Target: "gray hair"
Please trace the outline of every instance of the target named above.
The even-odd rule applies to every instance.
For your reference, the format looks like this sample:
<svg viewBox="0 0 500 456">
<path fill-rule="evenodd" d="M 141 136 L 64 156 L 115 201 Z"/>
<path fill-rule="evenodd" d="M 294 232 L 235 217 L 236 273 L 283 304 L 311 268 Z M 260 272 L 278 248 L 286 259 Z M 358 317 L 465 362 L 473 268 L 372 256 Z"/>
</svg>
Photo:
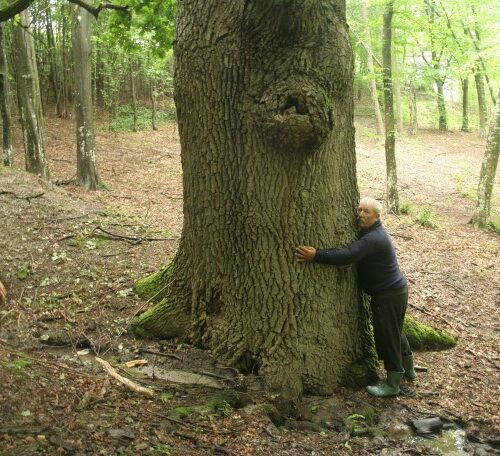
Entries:
<svg viewBox="0 0 500 456">
<path fill-rule="evenodd" d="M 370 207 L 374 210 L 376 214 L 380 216 L 382 211 L 382 204 L 375 199 L 376 198 L 368 197 L 363 197 L 360 201 L 361 204 L 361 202 L 368 203 Z"/>
</svg>

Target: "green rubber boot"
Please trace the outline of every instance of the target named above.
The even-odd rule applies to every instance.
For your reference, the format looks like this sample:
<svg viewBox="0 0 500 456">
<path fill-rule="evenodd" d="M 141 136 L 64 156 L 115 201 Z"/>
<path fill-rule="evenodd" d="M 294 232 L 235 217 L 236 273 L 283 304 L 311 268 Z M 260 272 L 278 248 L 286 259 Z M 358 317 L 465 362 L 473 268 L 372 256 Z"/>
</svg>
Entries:
<svg viewBox="0 0 500 456">
<path fill-rule="evenodd" d="M 386 397 L 393 396 L 397 395 L 400 391 L 399 386 L 403 377 L 404 372 L 387 371 L 387 378 L 386 382 L 380 385 L 372 386 L 367 386 L 366 390 L 372 395 L 380 397 Z"/>
<path fill-rule="evenodd" d="M 416 370 L 415 372 L 414 365 L 414 360 L 413 355 L 409 355 L 407 356 L 403 356 L 402 359 L 403 366 L 405 373 L 404 371 L 404 376 L 407 380 L 412 381 L 417 377 Z"/>
</svg>

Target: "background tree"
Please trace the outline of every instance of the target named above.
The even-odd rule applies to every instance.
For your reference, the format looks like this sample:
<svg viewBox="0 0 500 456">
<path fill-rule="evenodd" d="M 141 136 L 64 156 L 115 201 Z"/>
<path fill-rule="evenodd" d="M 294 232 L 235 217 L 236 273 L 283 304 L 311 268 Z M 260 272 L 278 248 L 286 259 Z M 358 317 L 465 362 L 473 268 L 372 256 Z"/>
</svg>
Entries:
<svg viewBox="0 0 500 456">
<path fill-rule="evenodd" d="M 79 6 L 75 6 L 73 21 L 73 41 L 75 102 L 76 124 L 77 173 L 78 183 L 90 191 L 98 188 L 100 182 L 96 164 L 96 158 L 91 80 L 91 23 L 93 19 L 90 13 Z"/>
<path fill-rule="evenodd" d="M 489 221 L 491 204 L 491 200 L 498 162 L 500 149 L 500 93 L 498 94 L 496 108 L 490 123 L 486 149 L 481 168 L 477 194 L 476 209 L 472 221 L 480 227 L 486 227 Z"/>
<path fill-rule="evenodd" d="M 392 19 L 394 11 L 394 4 L 392 0 L 387 0 L 383 18 L 383 77 L 384 99 L 385 121 L 385 149 L 386 163 L 387 185 L 387 200 L 388 210 L 393 213 L 399 213 L 399 199 L 397 185 L 397 169 L 395 153 L 395 130 L 394 111 L 393 92 L 392 69 Z"/>
<path fill-rule="evenodd" d="M 18 100 L 18 107 L 23 134 L 23 141 L 25 150 L 26 170 L 33 173 L 38 174 L 47 179 L 49 178 L 49 169 L 45 153 L 42 110 L 39 81 L 33 39 L 28 28 L 29 20 L 28 11 L 22 11 L 19 16 L 19 22 L 13 29 L 13 40 L 15 55 L 14 59 Z"/>
<path fill-rule="evenodd" d="M 178 253 L 171 265 L 138 286 L 138 291 L 165 299 L 141 316 L 130 327 L 133 334 L 159 338 L 183 337 L 212 350 L 217 357 L 246 371 L 257 372 L 286 397 L 295 398 L 304 391 L 326 393 L 342 382 L 364 382 L 373 369 L 374 362 L 367 316 L 352 268 L 303 267 L 294 260 L 294 246 L 305 242 L 325 247 L 345 245 L 356 236 L 355 210 L 358 199 L 355 171 L 352 84 L 352 59 L 343 1 L 230 2 L 195 0 L 179 3 L 175 50 L 176 102 L 182 151 L 184 198 L 184 225 Z M 213 18 L 207 26 L 206 17 Z"/>
<path fill-rule="evenodd" d="M 11 129 L 11 112 L 9 76 L 5 46 L 4 24 L 0 23 L 0 107 L 2 122 L 2 135 L 3 139 L 2 143 L 3 149 L 3 162 L 4 166 L 13 166 L 13 151 Z"/>
</svg>

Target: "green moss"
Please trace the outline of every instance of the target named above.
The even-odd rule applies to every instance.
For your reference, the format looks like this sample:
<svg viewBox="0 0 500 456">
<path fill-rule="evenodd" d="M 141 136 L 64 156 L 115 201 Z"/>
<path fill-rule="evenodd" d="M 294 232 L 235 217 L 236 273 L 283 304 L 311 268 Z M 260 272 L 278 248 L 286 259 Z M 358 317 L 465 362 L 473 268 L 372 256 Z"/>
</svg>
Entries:
<svg viewBox="0 0 500 456">
<path fill-rule="evenodd" d="M 365 385 L 372 381 L 376 381 L 378 377 L 376 371 L 377 371 L 378 363 L 376 356 L 369 356 L 369 357 L 359 360 L 347 366 L 344 371 L 343 376 L 343 384 L 352 388 L 364 386 Z"/>
<path fill-rule="evenodd" d="M 456 341 L 453 336 L 446 332 L 434 329 L 416 321 L 413 317 L 407 315 L 404 324 L 404 331 L 413 350 L 426 350 L 430 351 L 435 350 L 441 350 L 451 348 L 456 345 Z"/>
<path fill-rule="evenodd" d="M 281 426 L 285 421 L 284 414 L 280 413 L 277 407 L 269 403 L 263 403 L 265 404 L 260 404 L 259 407 L 260 411 L 264 414 L 277 426 Z"/>
<path fill-rule="evenodd" d="M 134 291 L 141 299 L 159 301 L 165 296 L 166 285 L 169 281 L 173 270 L 174 262 L 172 261 L 158 271 L 142 279 L 139 279 L 134 285 Z"/>
</svg>

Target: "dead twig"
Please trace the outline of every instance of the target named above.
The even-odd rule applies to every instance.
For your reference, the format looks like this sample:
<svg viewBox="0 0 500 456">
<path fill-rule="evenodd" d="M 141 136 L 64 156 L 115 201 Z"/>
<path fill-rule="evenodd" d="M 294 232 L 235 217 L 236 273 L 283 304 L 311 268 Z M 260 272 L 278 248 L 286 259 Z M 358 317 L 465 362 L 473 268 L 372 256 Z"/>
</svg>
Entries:
<svg viewBox="0 0 500 456">
<path fill-rule="evenodd" d="M 95 357 L 95 360 L 101 364 L 108 373 L 111 376 L 121 383 L 128 387 L 130 389 L 140 394 L 143 394 L 149 396 L 154 396 L 154 392 L 151 389 L 143 387 L 120 375 L 116 371 L 108 362 L 99 357 Z"/>
<path fill-rule="evenodd" d="M 176 236 L 168 237 L 162 237 L 158 238 L 154 237 L 140 237 L 130 236 L 113 233 L 105 229 L 101 226 L 99 226 L 94 229 L 94 231 L 100 231 L 112 238 L 125 240 L 130 243 L 134 245 L 146 241 L 162 241 L 177 240 L 181 237 Z"/>
<path fill-rule="evenodd" d="M 166 352 L 159 352 L 147 349 L 139 348 L 139 352 L 143 353 L 147 353 L 163 357 L 167 357 L 176 359 L 180 361 L 182 361 L 184 360 L 180 357 L 174 354 Z"/>
<path fill-rule="evenodd" d="M 440 320 L 447 324 L 447 325 L 457 331 L 456 327 L 443 317 L 439 315 L 433 313 L 415 304 L 411 303 L 410 302 L 410 306 L 420 311 L 421 312 L 426 314 L 432 317 Z"/>
<path fill-rule="evenodd" d="M 479 354 L 474 351 L 470 348 L 469 347 L 465 349 L 465 351 L 471 354 L 476 358 L 481 358 L 486 360 L 492 364 L 496 369 L 500 369 L 500 367 L 496 364 L 494 360 L 487 356 L 482 354 Z"/>
</svg>

